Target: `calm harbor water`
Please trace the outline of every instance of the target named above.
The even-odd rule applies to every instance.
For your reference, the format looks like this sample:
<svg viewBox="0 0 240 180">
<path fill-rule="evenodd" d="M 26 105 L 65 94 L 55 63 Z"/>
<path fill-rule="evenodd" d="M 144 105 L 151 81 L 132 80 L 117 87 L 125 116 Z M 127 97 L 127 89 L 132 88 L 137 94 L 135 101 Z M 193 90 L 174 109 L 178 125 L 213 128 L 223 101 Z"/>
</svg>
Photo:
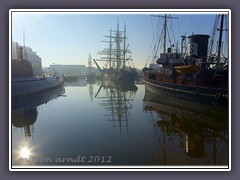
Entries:
<svg viewBox="0 0 240 180">
<path fill-rule="evenodd" d="M 12 105 L 12 165 L 30 166 L 35 165 L 45 165 L 49 166 L 68 165 L 100 165 L 104 166 L 121 165 L 173 165 L 180 166 L 184 165 L 188 166 L 197 165 L 201 166 L 218 165 L 228 165 L 229 160 L 228 113 L 228 108 L 205 106 L 165 97 L 157 97 L 150 93 L 145 91 L 145 84 L 139 84 L 126 87 L 108 82 L 103 83 L 99 81 L 92 83 L 88 83 L 84 80 L 79 79 L 75 81 L 65 83 L 65 88 L 51 91 L 30 97 L 13 100 Z"/>
</svg>

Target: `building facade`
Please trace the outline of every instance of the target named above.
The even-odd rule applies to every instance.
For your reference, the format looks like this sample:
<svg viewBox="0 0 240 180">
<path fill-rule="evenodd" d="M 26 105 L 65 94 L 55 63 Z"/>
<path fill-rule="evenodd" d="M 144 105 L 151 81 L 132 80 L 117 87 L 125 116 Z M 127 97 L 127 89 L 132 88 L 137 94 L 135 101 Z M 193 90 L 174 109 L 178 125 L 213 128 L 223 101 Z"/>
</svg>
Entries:
<svg viewBox="0 0 240 180">
<path fill-rule="evenodd" d="M 73 76 L 78 76 L 85 75 L 86 73 L 86 66 L 84 65 L 65 65 L 57 64 L 53 64 L 49 66 L 50 67 L 44 70 L 46 73 L 58 75 Z"/>
<path fill-rule="evenodd" d="M 41 57 L 36 54 L 38 53 L 34 51 L 29 47 L 25 47 L 27 46 L 23 47 L 23 59 L 27 60 L 31 62 L 33 67 L 33 76 L 41 76 L 43 74 L 42 69 L 42 61 Z M 18 61 L 19 57 L 19 50 L 18 52 L 19 47 L 22 47 L 16 42 L 12 42 L 12 46 L 11 57 L 12 60 L 17 59 Z"/>
</svg>

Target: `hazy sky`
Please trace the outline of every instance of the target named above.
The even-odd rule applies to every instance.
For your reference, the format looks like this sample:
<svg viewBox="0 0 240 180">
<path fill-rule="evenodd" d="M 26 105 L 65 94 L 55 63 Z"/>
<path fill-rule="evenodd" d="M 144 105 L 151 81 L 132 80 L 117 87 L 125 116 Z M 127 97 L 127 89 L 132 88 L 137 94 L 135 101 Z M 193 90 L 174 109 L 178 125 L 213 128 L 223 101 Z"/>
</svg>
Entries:
<svg viewBox="0 0 240 180">
<path fill-rule="evenodd" d="M 104 48 L 108 47 L 108 44 L 101 41 L 107 40 L 104 36 L 109 35 L 111 29 L 116 30 L 117 26 L 117 21 L 119 21 L 120 30 L 124 30 L 124 23 L 126 23 L 128 40 L 135 66 L 139 68 L 143 67 L 147 61 L 148 53 L 156 27 L 156 22 L 161 19 L 161 24 L 163 18 L 159 18 L 150 15 L 155 14 L 166 14 L 163 12 L 143 12 L 137 13 L 125 12 L 121 13 L 116 11 L 111 13 L 103 12 L 48 12 L 24 12 L 17 10 L 19 11 L 12 11 L 12 18 L 10 22 L 12 26 L 12 40 L 22 45 L 23 43 L 23 29 L 25 29 L 25 45 L 32 48 L 42 59 L 42 63 L 44 67 L 48 66 L 53 63 L 58 64 L 80 64 L 87 65 L 89 53 L 91 54 L 93 58 L 99 58 L 98 52 Z M 188 12 L 188 14 L 179 14 L 179 12 L 166 12 L 177 19 L 173 19 L 172 22 L 175 32 L 175 38 L 180 43 L 180 36 L 186 34 L 187 36 L 193 34 L 206 34 L 210 35 L 214 24 L 215 18 L 217 13 L 212 13 L 206 12 L 202 14 L 196 10 L 195 14 Z"/>
</svg>

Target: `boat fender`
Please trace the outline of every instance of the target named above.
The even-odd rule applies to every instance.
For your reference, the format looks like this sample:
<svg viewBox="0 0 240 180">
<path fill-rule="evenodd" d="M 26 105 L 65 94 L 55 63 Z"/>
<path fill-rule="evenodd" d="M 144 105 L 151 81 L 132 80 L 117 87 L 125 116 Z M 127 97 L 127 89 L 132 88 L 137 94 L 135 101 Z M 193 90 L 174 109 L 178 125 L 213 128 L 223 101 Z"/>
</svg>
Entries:
<svg viewBox="0 0 240 180">
<path fill-rule="evenodd" d="M 215 96 L 215 100 L 219 100 L 222 96 L 222 93 L 217 93 Z"/>
</svg>

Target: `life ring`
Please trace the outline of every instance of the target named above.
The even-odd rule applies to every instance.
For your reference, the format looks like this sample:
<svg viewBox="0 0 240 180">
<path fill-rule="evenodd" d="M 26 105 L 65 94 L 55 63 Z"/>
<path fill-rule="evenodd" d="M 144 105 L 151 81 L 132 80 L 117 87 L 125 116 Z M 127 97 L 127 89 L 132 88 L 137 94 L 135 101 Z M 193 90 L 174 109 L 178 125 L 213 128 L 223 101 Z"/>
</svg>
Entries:
<svg viewBox="0 0 240 180">
<path fill-rule="evenodd" d="M 217 93 L 215 96 L 215 100 L 219 100 L 222 96 L 222 94 L 221 93 Z"/>
</svg>

